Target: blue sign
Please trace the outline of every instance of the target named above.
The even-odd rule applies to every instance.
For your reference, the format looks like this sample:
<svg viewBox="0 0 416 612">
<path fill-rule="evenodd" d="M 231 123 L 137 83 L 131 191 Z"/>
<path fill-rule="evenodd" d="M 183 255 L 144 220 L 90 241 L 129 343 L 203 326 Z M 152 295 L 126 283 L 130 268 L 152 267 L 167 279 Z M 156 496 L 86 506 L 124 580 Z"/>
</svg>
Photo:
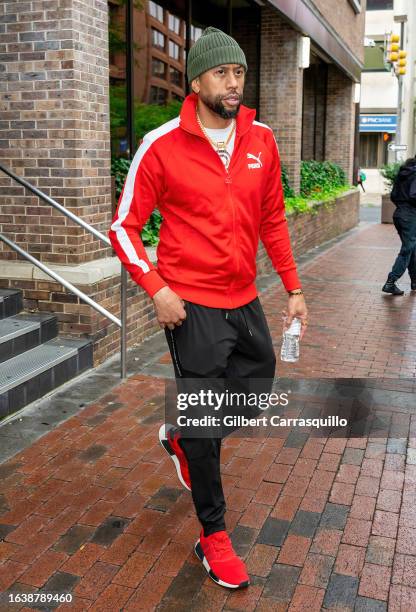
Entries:
<svg viewBox="0 0 416 612">
<path fill-rule="evenodd" d="M 395 133 L 397 124 L 397 116 L 392 114 L 391 115 L 383 114 L 377 115 L 373 114 L 371 115 L 360 115 L 360 132 L 382 132 Z"/>
</svg>

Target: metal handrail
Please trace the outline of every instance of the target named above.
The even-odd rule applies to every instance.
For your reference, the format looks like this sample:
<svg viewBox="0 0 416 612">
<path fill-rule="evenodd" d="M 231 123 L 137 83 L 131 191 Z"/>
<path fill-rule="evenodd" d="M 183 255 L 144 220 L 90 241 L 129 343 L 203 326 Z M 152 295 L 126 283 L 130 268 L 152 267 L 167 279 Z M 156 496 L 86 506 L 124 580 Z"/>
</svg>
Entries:
<svg viewBox="0 0 416 612">
<path fill-rule="evenodd" d="M 21 177 L 10 170 L 1 164 L 0 165 L 0 170 L 29 190 L 43 200 L 58 210 L 63 214 L 78 224 L 101 240 L 109 246 L 111 246 L 111 242 L 109 238 L 100 232 L 73 213 L 68 210 L 49 196 L 44 193 Z"/>
<path fill-rule="evenodd" d="M 0 234 L 0 239 L 21 255 L 23 256 L 47 274 L 58 281 L 65 287 L 86 302 L 103 315 L 110 319 L 120 327 L 122 326 L 121 321 L 110 312 L 96 302 L 58 274 L 31 255 L 22 249 L 17 245 L 2 234 Z"/>
<path fill-rule="evenodd" d="M 70 283 L 3 235 L 0 233 L 0 239 L 14 250 L 27 259 L 47 274 L 56 280 L 74 294 L 112 321 L 121 328 L 120 341 L 120 375 L 122 379 L 126 379 L 126 355 L 127 331 L 126 327 L 127 313 L 127 272 L 121 264 L 121 319 L 119 319 Z M 107 245 L 111 247 L 111 242 L 109 238 L 91 226 L 73 213 L 67 210 L 57 202 L 21 177 L 17 175 L 0 163 L 0 170 L 44 201 L 97 237 Z"/>
</svg>

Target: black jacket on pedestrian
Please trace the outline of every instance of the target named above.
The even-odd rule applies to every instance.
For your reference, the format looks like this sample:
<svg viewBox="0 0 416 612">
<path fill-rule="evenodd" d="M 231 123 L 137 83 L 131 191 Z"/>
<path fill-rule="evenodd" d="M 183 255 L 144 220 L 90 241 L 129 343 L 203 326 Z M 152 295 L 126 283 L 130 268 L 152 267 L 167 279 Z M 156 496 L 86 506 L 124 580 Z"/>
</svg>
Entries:
<svg viewBox="0 0 416 612">
<path fill-rule="evenodd" d="M 395 180 L 392 192 L 391 193 L 391 199 L 398 208 L 404 207 L 406 208 L 413 209 L 416 215 L 416 158 L 410 158 L 401 166 L 398 174 Z"/>
</svg>

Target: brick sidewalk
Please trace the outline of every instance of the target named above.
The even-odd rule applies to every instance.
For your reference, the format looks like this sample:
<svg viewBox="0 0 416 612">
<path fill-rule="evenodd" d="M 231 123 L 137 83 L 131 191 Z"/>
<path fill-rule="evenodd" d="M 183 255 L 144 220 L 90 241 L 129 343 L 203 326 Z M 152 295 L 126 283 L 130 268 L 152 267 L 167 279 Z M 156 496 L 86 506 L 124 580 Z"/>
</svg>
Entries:
<svg viewBox="0 0 416 612">
<path fill-rule="evenodd" d="M 293 436 L 269 439 L 226 439 L 222 455 L 224 485 L 227 502 L 227 525 L 238 553 L 245 558 L 253 582 L 248 590 L 231 593 L 210 581 L 191 550 L 199 531 L 189 494 L 180 488 L 169 459 L 157 443 L 157 430 L 163 415 L 164 381 L 155 377 L 138 374 L 0 466 L 0 592 L 5 590 L 0 610 L 34 609 L 5 603 L 7 593 L 73 593 L 73 602 L 57 609 L 70 611 L 101 610 L 240 610 L 274 611 L 369 610 L 412 611 L 416 609 L 416 414 L 409 400 L 414 392 L 416 294 L 394 299 L 379 292 L 399 245 L 393 226 L 372 225 L 353 233 L 303 267 L 301 274 L 309 305 L 311 325 L 303 343 L 300 365 L 278 363 L 278 375 L 302 378 L 334 377 L 389 378 L 382 383 L 372 380 L 392 402 L 378 408 L 391 424 L 387 438 L 341 440 Z M 261 295 L 277 350 L 280 344 L 281 312 L 286 302 L 284 291 L 274 286 Z M 400 284 L 408 290 L 408 278 Z"/>
</svg>

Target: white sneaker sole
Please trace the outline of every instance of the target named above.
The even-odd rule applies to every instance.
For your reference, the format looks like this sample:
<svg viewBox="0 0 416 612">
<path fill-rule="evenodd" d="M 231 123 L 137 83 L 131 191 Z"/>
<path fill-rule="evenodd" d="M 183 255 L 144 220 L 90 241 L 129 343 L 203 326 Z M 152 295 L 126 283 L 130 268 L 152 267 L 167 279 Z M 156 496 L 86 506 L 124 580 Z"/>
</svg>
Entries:
<svg viewBox="0 0 416 612">
<path fill-rule="evenodd" d="M 159 439 L 160 443 L 172 460 L 175 466 L 178 478 L 182 485 L 189 491 L 192 489 L 187 485 L 182 476 L 179 460 L 175 454 L 172 450 L 168 441 L 167 432 L 172 426 L 167 426 L 164 423 L 159 430 Z"/>
<path fill-rule="evenodd" d="M 231 584 L 224 581 L 217 577 L 210 567 L 209 563 L 204 555 L 201 544 L 199 538 L 195 545 L 194 550 L 197 557 L 201 561 L 209 576 L 215 583 L 226 588 L 232 589 L 236 589 L 248 587 L 251 581 L 245 581 L 239 584 Z"/>
</svg>

